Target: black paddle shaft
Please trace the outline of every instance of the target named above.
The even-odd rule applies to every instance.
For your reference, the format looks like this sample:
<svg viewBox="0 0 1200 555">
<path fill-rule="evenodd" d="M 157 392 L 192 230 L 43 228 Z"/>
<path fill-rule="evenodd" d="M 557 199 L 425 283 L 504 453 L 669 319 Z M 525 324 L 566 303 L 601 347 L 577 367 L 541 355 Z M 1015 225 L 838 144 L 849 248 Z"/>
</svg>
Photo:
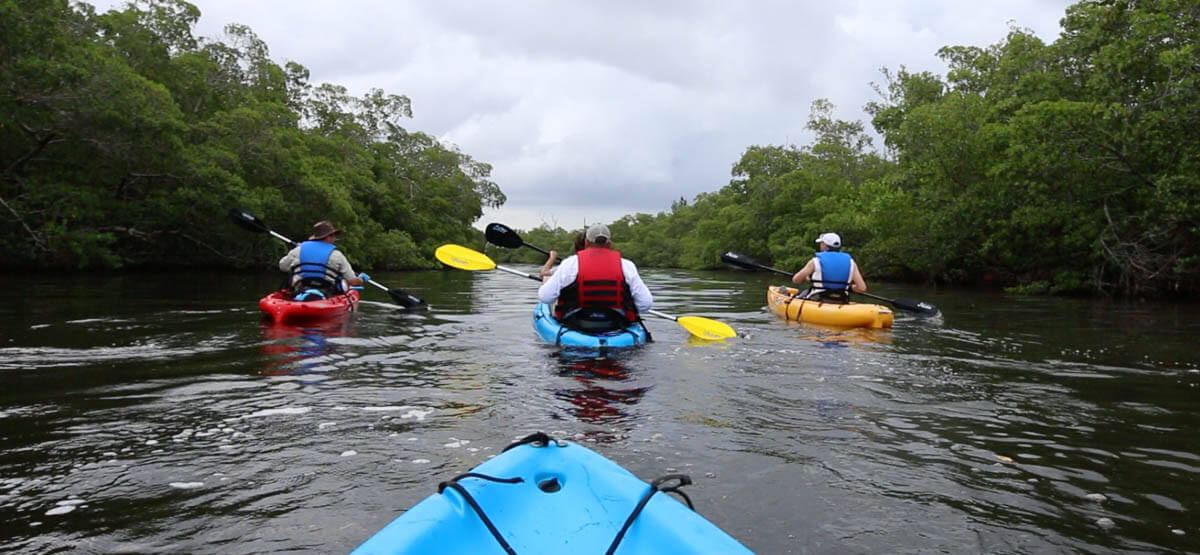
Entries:
<svg viewBox="0 0 1200 555">
<path fill-rule="evenodd" d="M 730 252 L 724 252 L 721 257 L 723 262 L 744 268 L 755 269 L 761 269 L 789 276 L 793 275 L 792 273 L 782 270 L 761 264 L 746 256 L 741 254 Z"/>
<path fill-rule="evenodd" d="M 228 214 L 231 220 L 240 227 L 249 231 L 257 233 L 270 233 L 271 229 L 257 217 L 244 210 L 236 208 L 230 208 Z"/>
</svg>

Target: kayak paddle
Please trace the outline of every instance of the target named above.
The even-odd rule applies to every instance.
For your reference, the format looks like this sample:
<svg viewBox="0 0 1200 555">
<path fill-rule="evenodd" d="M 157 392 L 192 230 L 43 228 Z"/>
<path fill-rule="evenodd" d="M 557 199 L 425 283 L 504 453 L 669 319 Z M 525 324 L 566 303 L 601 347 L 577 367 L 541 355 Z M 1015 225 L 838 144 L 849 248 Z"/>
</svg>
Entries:
<svg viewBox="0 0 1200 555">
<path fill-rule="evenodd" d="M 863 292 L 849 291 L 853 294 L 871 298 L 890 303 L 897 308 L 913 312 L 922 316 L 933 316 L 938 314 L 939 310 L 936 306 L 922 301 L 907 299 L 891 299 Z M 730 252 L 726 252 L 721 256 L 722 262 L 747 269 L 760 269 L 790 276 L 794 275 L 793 273 L 761 264 L 746 255 Z"/>
<path fill-rule="evenodd" d="M 436 258 L 444 264 L 459 269 L 471 271 L 487 271 L 495 269 L 541 282 L 541 277 L 497 264 L 484 254 L 462 246 L 453 244 L 445 244 L 435 251 Z M 675 321 L 691 334 L 702 339 L 711 340 L 721 340 L 736 336 L 736 332 L 728 325 L 712 319 L 694 316 L 675 317 L 655 310 L 648 310 L 650 314 Z"/>
<path fill-rule="evenodd" d="M 506 248 L 519 248 L 523 246 L 530 248 L 548 256 L 549 252 L 541 248 L 525 243 L 521 237 L 513 230 L 504 224 L 498 223 L 491 223 L 486 226 L 485 233 L 486 240 L 492 244 Z"/>
<path fill-rule="evenodd" d="M 244 210 L 231 208 L 228 213 L 232 221 L 239 226 L 252 232 L 269 234 L 294 247 L 296 242 L 274 231 L 257 217 Z M 428 308 L 427 302 L 403 290 L 397 289 L 391 289 L 381 283 L 368 279 L 367 282 L 387 292 L 393 299 L 398 304 L 409 310 L 423 310 Z"/>
<path fill-rule="evenodd" d="M 228 213 L 233 222 L 243 228 L 249 231 L 259 233 L 267 233 L 277 238 L 290 245 L 294 246 L 297 244 L 288 238 L 273 231 L 263 222 L 255 216 L 243 210 L 235 208 L 231 208 Z"/>
</svg>

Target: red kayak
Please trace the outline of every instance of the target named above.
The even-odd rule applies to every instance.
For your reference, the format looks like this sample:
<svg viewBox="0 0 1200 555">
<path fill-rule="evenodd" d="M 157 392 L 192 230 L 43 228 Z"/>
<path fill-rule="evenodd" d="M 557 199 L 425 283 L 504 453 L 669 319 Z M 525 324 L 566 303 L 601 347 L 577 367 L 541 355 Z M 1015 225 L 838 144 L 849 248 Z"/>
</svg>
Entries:
<svg viewBox="0 0 1200 555">
<path fill-rule="evenodd" d="M 356 310 L 359 299 L 359 292 L 352 289 L 346 293 L 326 299 L 305 301 L 294 301 L 290 292 L 285 290 L 271 293 L 259 301 L 259 308 L 276 322 L 293 322 L 318 320 L 330 318 Z"/>
</svg>

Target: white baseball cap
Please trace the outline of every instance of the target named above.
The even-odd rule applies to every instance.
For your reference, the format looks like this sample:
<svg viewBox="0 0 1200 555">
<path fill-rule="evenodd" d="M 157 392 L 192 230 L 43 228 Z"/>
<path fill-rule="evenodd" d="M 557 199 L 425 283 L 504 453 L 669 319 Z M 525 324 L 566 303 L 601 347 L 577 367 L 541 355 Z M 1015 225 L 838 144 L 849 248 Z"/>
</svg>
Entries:
<svg viewBox="0 0 1200 555">
<path fill-rule="evenodd" d="M 830 232 L 831 233 L 825 233 L 819 236 L 816 240 L 817 243 L 824 243 L 832 248 L 840 248 L 841 244 L 841 239 L 838 234 Z"/>
</svg>

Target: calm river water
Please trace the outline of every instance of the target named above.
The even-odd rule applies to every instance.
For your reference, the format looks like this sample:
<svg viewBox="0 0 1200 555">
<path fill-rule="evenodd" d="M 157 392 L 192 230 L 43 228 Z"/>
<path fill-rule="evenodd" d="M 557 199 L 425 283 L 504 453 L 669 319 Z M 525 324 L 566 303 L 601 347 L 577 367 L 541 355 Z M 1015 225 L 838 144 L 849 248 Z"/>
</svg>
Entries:
<svg viewBox="0 0 1200 555">
<path fill-rule="evenodd" d="M 701 514 L 760 553 L 893 553 L 1200 552 L 1200 360 L 1196 306 L 1021 297 L 989 292 L 927 289 L 872 282 L 875 294 L 926 300 L 943 308 L 943 318 L 925 321 L 899 316 L 892 330 L 846 332 L 784 323 L 764 311 L 765 288 L 776 276 L 748 273 L 645 270 L 660 311 L 719 318 L 742 335 L 719 345 L 696 342 L 670 320 L 651 318 L 654 344 L 603 361 L 574 360 L 537 341 L 530 324 L 535 284 L 508 274 L 453 271 L 381 274 L 375 279 L 420 295 L 435 308 L 424 315 L 396 312 L 381 291 L 369 287 L 362 310 L 342 323 L 311 329 L 263 325 L 255 301 L 280 280 L 275 276 L 146 276 L 4 279 L 6 298 L 0 307 L 0 549 L 5 553 L 110 552 L 244 553 L 348 551 L 451 477 L 495 454 L 512 440 L 538 430 L 584 443 L 645 479 L 680 471 L 696 481 L 687 489 Z"/>
</svg>

